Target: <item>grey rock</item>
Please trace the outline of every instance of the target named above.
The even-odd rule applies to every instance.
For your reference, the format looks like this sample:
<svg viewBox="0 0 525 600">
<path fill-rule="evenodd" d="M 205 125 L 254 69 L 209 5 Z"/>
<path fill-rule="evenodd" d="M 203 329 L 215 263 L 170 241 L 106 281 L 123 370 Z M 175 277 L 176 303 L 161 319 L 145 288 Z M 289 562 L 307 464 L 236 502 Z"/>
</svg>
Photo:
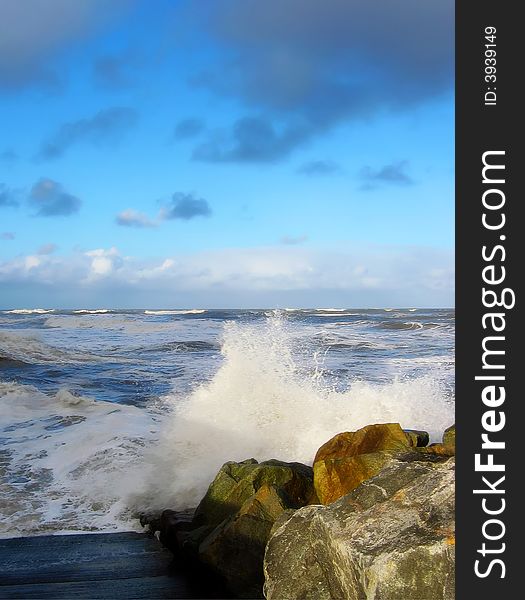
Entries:
<svg viewBox="0 0 525 600">
<path fill-rule="evenodd" d="M 264 562 L 265 592 L 267 600 L 408 600 L 452 600 L 454 596 L 454 457 L 444 462 L 394 460 L 376 476 L 364 482 L 350 493 L 328 506 L 307 506 L 296 511 L 291 515 L 282 513 L 267 545 Z"/>
</svg>

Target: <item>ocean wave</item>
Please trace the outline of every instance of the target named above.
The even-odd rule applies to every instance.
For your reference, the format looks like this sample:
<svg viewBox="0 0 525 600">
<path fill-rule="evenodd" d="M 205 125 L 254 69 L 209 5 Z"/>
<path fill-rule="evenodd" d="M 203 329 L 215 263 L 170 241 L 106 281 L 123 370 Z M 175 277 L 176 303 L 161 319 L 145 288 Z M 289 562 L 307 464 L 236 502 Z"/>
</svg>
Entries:
<svg viewBox="0 0 525 600">
<path fill-rule="evenodd" d="M 55 311 L 55 309 L 44 309 L 39 308 L 35 309 L 16 309 L 1 311 L 7 314 L 29 315 L 30 314 L 44 314 L 51 313 Z"/>
<path fill-rule="evenodd" d="M 405 427 L 428 429 L 434 441 L 453 420 L 453 401 L 451 390 L 453 326 L 441 325 L 442 313 L 424 317 L 440 326 L 423 335 L 382 331 L 379 324 L 410 321 L 380 312 L 361 311 L 362 318 L 316 319 L 310 310 L 287 319 L 285 311 L 269 311 L 269 319 L 261 319 L 262 312 L 235 320 L 236 311 L 211 312 L 212 319 L 170 319 L 147 317 L 142 310 L 95 315 L 63 313 L 36 318 L 16 317 L 21 321 L 45 321 L 49 329 L 40 330 L 41 336 L 27 336 L 27 329 L 0 331 L 0 347 L 30 363 L 47 362 L 40 370 L 48 387 L 55 378 L 49 372 L 71 373 L 82 394 L 64 388 L 47 395 L 33 387 L 0 382 L 0 444 L 6 457 L 7 480 L 6 497 L 12 510 L 0 525 L 3 535 L 92 530 L 100 531 L 129 530 L 138 526 L 133 516 L 136 510 L 188 506 L 198 501 L 221 464 L 228 460 L 275 458 L 310 463 L 318 447 L 337 432 L 355 429 L 370 423 L 398 421 Z M 128 379 L 134 383 L 140 378 L 163 381 L 162 394 L 172 376 L 173 391 L 159 399 L 151 397 L 148 386 L 134 388 L 141 408 L 90 399 L 92 393 L 112 400 Z M 112 363 L 95 385 L 89 374 L 102 372 L 97 368 L 54 368 L 52 363 L 98 360 L 108 362 Z M 128 368 L 113 368 L 115 360 L 133 363 L 134 378 Z M 43 342 L 68 340 L 68 352 Z M 85 347 L 100 354 L 95 357 L 79 352 Z M 397 352 L 403 343 L 409 351 Z M 16 376 L 25 376 L 21 367 Z M 184 376 L 173 374 L 179 368 Z"/>
<path fill-rule="evenodd" d="M 131 406 L 121 406 L 76 395 L 64 388 L 49 396 L 33 387 L 0 381 L 0 424 L 2 451 L 5 458 L 3 484 L 4 498 L 17 510 L 0 518 L 0 537 L 34 534 L 76 531 L 127 531 L 140 528 L 122 502 L 131 482 L 140 478 L 144 444 L 151 442 L 156 426 L 154 420 L 141 410 Z"/>
<path fill-rule="evenodd" d="M 9 360 L 19 361 L 26 364 L 53 363 L 74 363 L 103 360 L 102 357 L 73 350 L 67 350 L 49 345 L 43 342 L 35 335 L 30 335 L 4 331 L 0 331 L 0 357 Z"/>
<path fill-rule="evenodd" d="M 201 340 L 182 340 L 178 341 L 172 341 L 136 349 L 134 352 L 181 352 L 179 353 L 192 352 L 215 351 L 220 349 L 219 345 L 215 343 Z"/>
<path fill-rule="evenodd" d="M 110 309 L 77 309 L 79 310 L 74 310 L 73 313 L 78 314 L 104 314 L 112 312 Z"/>
<path fill-rule="evenodd" d="M 360 313 L 350 312 L 345 312 L 339 311 L 334 313 L 332 312 L 322 312 L 316 315 L 316 316 L 321 317 L 335 317 L 356 316 L 360 316 Z"/>
<path fill-rule="evenodd" d="M 327 348 L 331 351 L 359 350 L 387 350 L 391 348 L 391 346 L 385 344 L 381 344 L 372 342 L 362 341 L 356 341 L 354 342 L 329 342 L 325 344 Z"/>
<path fill-rule="evenodd" d="M 206 310 L 202 309 L 189 309 L 185 310 L 145 310 L 143 314 L 150 315 L 182 315 L 199 314 L 203 314 L 207 312 Z"/>
<path fill-rule="evenodd" d="M 79 329 L 84 330 L 89 329 L 105 331 L 121 331 L 130 334 L 143 334 L 168 331 L 171 328 L 176 329 L 177 325 L 175 322 L 169 323 L 147 321 L 138 319 L 135 315 L 126 315 L 114 313 L 93 315 L 91 314 L 75 315 L 54 315 L 47 318 L 44 324 L 44 328 L 57 329 L 67 329 L 65 330 Z"/>
<path fill-rule="evenodd" d="M 450 328 L 449 325 L 444 324 L 440 323 L 426 322 L 410 321 L 412 322 L 390 321 L 383 321 L 375 326 L 382 329 L 399 330 L 412 330 Z"/>
<path fill-rule="evenodd" d="M 285 319 L 271 318 L 265 323 L 227 323 L 222 348 L 223 362 L 211 381 L 198 387 L 188 397 L 168 396 L 165 400 L 172 403 L 173 411 L 164 424 L 159 443 L 148 456 L 142 488 L 130 496 L 128 502 L 138 509 L 191 506 L 198 501 L 221 464 L 229 460 L 242 460 L 252 457 L 262 460 L 274 458 L 311 463 L 318 447 L 338 432 L 356 429 L 371 423 L 400 422 L 403 427 L 426 429 L 435 440 L 453 421 L 453 402 L 437 377 L 394 378 L 384 385 L 351 379 L 345 391 L 335 391 L 316 364 L 316 353 L 312 354 L 309 364 L 305 367 L 299 366 L 294 358 L 295 333 L 288 326 Z"/>
</svg>

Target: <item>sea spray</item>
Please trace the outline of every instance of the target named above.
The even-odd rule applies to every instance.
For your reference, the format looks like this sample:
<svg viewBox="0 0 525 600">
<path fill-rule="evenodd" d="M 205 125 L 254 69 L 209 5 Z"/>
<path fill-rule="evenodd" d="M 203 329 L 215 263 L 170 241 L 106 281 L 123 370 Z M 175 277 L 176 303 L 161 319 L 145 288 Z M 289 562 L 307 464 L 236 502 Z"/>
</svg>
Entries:
<svg viewBox="0 0 525 600">
<path fill-rule="evenodd" d="M 263 323 L 226 323 L 222 348 L 223 363 L 211 381 L 199 386 L 186 399 L 173 395 L 164 400 L 172 403 L 173 409 L 162 430 L 159 442 L 147 456 L 146 478 L 142 482 L 142 490 L 128 499 L 140 510 L 162 509 L 166 507 L 179 508 L 196 505 L 219 468 L 225 461 L 252 458 L 263 460 L 274 458 L 311 463 L 318 447 L 336 433 L 356 429 L 371 423 L 400 422 L 403 427 L 426 429 L 435 440 L 453 420 L 453 405 L 442 384 L 430 375 L 411 379 L 397 378 L 387 384 L 373 384 L 360 380 L 349 381 L 346 391 L 338 391 L 328 383 L 318 362 L 318 354 L 312 352 L 309 362 L 304 359 L 309 346 L 295 347 L 297 341 L 295 328 L 278 314 L 270 317 Z M 298 353 L 303 355 L 300 364 L 296 358 Z"/>
</svg>

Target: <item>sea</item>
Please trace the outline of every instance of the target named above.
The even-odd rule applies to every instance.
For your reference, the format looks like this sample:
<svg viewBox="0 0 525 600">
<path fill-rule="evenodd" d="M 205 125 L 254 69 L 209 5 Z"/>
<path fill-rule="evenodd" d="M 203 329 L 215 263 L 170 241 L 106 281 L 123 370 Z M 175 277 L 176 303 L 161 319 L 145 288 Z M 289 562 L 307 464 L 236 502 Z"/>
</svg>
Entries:
<svg viewBox="0 0 525 600">
<path fill-rule="evenodd" d="M 261 461 L 274 458 L 311 464 L 318 447 L 340 431 L 351 431 L 371 423 L 398 422 L 405 428 L 424 429 L 438 442 L 444 429 L 454 422 L 454 311 L 449 309 L 365 309 L 320 308 L 271 310 L 204 310 L 16 309 L 0 311 L 0 537 L 65 533 L 132 531 L 141 529 L 137 515 L 169 508 L 180 509 L 195 506 L 224 461 L 254 458 Z"/>
</svg>

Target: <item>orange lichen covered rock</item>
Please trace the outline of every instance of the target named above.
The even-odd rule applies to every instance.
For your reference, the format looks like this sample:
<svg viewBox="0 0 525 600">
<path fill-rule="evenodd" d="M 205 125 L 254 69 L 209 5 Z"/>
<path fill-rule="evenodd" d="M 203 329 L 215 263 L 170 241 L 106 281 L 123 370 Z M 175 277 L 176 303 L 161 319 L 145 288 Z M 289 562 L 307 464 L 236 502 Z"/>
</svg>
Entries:
<svg viewBox="0 0 525 600">
<path fill-rule="evenodd" d="M 416 447 L 421 437 L 411 432 L 405 432 L 398 423 L 386 423 L 367 426 L 355 432 L 343 432 L 333 437 L 318 450 L 314 460 L 314 487 L 320 502 L 324 504 L 328 504 L 347 494 L 356 488 L 362 482 L 378 474 L 391 459 L 392 455 L 409 452 Z"/>
</svg>

